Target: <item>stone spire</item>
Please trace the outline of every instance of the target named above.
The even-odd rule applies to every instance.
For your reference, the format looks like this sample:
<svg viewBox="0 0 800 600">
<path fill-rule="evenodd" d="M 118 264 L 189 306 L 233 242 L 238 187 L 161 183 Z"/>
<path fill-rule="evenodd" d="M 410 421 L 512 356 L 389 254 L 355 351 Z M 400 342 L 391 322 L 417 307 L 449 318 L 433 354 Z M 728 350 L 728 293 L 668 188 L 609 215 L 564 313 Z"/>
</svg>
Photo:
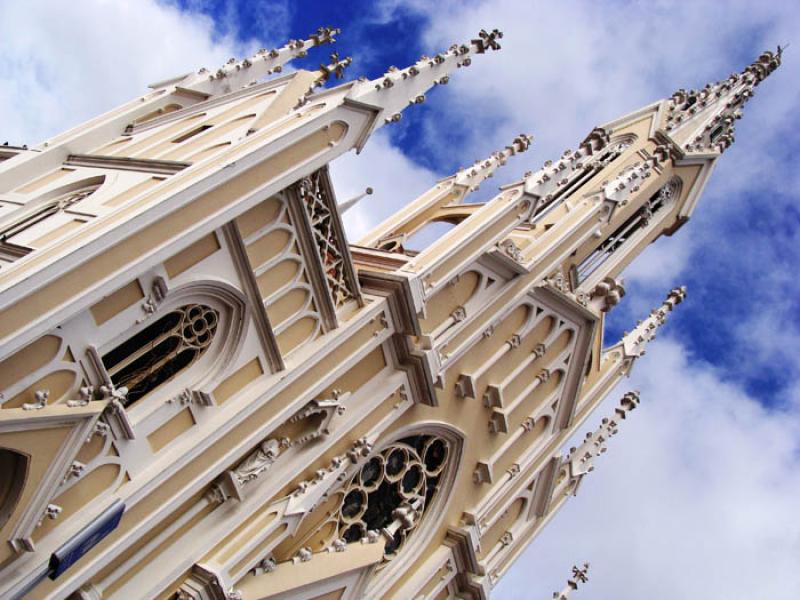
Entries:
<svg viewBox="0 0 800 600">
<path fill-rule="evenodd" d="M 467 44 L 454 44 L 446 52 L 437 54 L 431 57 L 423 55 L 416 63 L 404 69 L 392 67 L 380 78 L 373 80 L 361 80 L 349 91 L 348 98 L 377 107 L 381 110 L 374 128 L 400 120 L 402 109 L 411 104 L 422 104 L 425 100 L 425 94 L 431 87 L 448 83 L 450 74 L 455 68 L 468 67 L 472 61 L 472 55 L 500 49 L 498 41 L 502 37 L 502 33 L 496 29 L 489 32 L 481 30 L 478 37 Z"/>
<path fill-rule="evenodd" d="M 221 94 L 236 90 L 258 81 L 266 76 L 281 73 L 285 64 L 295 58 L 306 56 L 309 48 L 335 42 L 335 35 L 341 32 L 339 28 L 322 27 L 304 40 L 290 40 L 282 47 L 270 50 L 262 49 L 252 56 L 241 60 L 231 59 L 215 71 L 201 69 L 195 74 L 188 75 L 181 79 L 168 82 L 188 89 L 213 95 Z M 160 83 L 150 87 L 160 87 Z"/>
<path fill-rule="evenodd" d="M 754 88 L 779 67 L 783 50 L 779 46 L 776 52 L 766 51 L 740 73 L 734 73 L 726 79 L 715 83 L 710 83 L 700 90 L 678 89 L 667 102 L 665 131 L 685 152 L 707 153 L 722 152 L 734 142 L 734 121 L 741 118 L 743 105 L 754 95 Z"/>
<path fill-rule="evenodd" d="M 660 307 L 653 309 L 646 319 L 637 323 L 637 327 L 632 332 L 626 332 L 621 342 L 625 356 L 637 358 L 644 355 L 646 344 L 655 339 L 657 329 L 666 322 L 669 313 L 673 311 L 675 306 L 681 303 L 686 297 L 686 286 L 681 286 L 672 289 Z"/>
<path fill-rule="evenodd" d="M 553 600 L 567 600 L 571 593 L 578 588 L 579 583 L 586 583 L 588 579 L 589 562 L 583 564 L 582 569 L 575 566 L 572 567 L 572 576 L 568 581 L 566 585 L 561 592 L 557 592 L 553 594 Z"/>
<path fill-rule="evenodd" d="M 600 425 L 596 431 L 587 433 L 583 442 L 578 448 L 572 447 L 566 458 L 569 465 L 569 474 L 571 479 L 580 479 L 594 469 L 594 459 L 607 451 L 606 443 L 609 439 L 618 433 L 618 426 L 621 421 L 627 418 L 627 414 L 639 405 L 640 400 L 639 391 L 630 391 L 623 396 L 612 417 L 603 418 Z"/>
<path fill-rule="evenodd" d="M 454 183 L 458 185 L 462 185 L 466 187 L 471 191 L 477 190 L 481 183 L 492 176 L 498 168 L 505 165 L 509 157 L 527 150 L 533 140 L 533 135 L 521 134 L 515 138 L 511 144 L 507 146 L 501 151 L 494 152 L 489 158 L 477 161 L 470 167 L 460 169 L 454 176 Z"/>
</svg>

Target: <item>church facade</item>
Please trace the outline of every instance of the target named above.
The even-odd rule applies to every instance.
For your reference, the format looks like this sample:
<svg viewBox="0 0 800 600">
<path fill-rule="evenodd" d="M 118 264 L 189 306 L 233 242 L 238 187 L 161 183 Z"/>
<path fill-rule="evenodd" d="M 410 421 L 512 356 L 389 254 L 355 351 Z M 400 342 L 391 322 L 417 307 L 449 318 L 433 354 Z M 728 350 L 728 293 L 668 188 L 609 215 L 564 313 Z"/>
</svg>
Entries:
<svg viewBox="0 0 800 600">
<path fill-rule="evenodd" d="M 0 146 L 0 596 L 6 598 L 168 598 L 221 599 L 488 598 L 495 583 L 577 489 L 621 423 L 640 402 L 636 391 L 625 393 L 599 428 L 565 454 L 562 449 L 633 365 L 687 291 L 678 286 L 622 340 L 604 344 L 604 317 L 626 293 L 619 274 L 650 243 L 687 222 L 717 159 L 733 141 L 733 125 L 756 86 L 780 65 L 780 53 L 765 52 L 742 72 L 699 90 L 683 90 L 590 132 L 579 145 L 478 204 L 468 195 L 533 140 L 521 134 L 504 149 L 443 180 L 359 240 L 347 240 L 333 186 L 327 165 L 343 153 L 364 147 L 373 131 L 398 121 L 405 106 L 424 102 L 426 91 L 501 46 L 496 30 L 385 75 L 323 88 L 351 62 L 336 55 L 317 71 L 281 72 L 289 60 L 333 40 L 336 30 L 322 29 L 304 40 L 152 85 L 148 93 L 33 148 Z"/>
</svg>

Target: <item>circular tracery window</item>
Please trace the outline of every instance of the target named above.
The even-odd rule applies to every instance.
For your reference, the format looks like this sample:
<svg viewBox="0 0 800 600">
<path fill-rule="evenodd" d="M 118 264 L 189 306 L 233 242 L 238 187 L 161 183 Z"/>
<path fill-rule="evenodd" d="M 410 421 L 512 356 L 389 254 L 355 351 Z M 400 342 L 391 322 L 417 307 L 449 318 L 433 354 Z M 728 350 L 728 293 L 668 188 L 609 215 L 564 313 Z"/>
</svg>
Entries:
<svg viewBox="0 0 800 600">
<path fill-rule="evenodd" d="M 445 439 L 430 435 L 418 435 L 397 440 L 371 458 L 366 463 L 345 487 L 338 517 L 339 536 L 349 543 L 357 541 L 366 535 L 367 531 L 379 531 L 392 538 L 385 544 L 384 561 L 393 559 L 419 524 L 427 508 L 431 504 L 439 490 L 441 478 L 450 456 L 450 446 Z"/>
</svg>

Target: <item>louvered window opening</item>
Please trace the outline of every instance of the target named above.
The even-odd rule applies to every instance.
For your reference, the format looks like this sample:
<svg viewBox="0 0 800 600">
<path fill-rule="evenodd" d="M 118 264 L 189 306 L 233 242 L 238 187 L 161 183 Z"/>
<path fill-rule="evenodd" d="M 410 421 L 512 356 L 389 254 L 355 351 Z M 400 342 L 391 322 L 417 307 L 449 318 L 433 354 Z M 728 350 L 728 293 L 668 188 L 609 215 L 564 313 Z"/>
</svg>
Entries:
<svg viewBox="0 0 800 600">
<path fill-rule="evenodd" d="M 675 190 L 675 184 L 670 182 L 647 200 L 642 207 L 638 210 L 621 225 L 589 255 L 577 266 L 577 284 L 581 284 L 604 264 L 606 260 L 641 229 L 647 226 L 653 216 L 665 207 Z"/>
<path fill-rule="evenodd" d="M 534 222 L 540 221 L 555 208 L 575 190 L 585 183 L 623 153 L 624 150 L 630 146 L 630 142 L 625 141 L 617 143 L 611 146 L 599 157 L 587 165 L 586 168 L 573 172 L 571 177 L 565 185 L 561 186 L 559 190 L 538 207 L 534 216 Z"/>
</svg>

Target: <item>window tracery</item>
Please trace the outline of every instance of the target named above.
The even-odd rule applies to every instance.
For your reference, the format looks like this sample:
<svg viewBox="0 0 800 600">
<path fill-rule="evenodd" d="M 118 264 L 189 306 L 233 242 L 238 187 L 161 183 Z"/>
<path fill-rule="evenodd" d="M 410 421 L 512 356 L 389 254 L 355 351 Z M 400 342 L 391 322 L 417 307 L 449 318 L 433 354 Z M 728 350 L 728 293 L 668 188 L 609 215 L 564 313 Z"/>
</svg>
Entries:
<svg viewBox="0 0 800 600">
<path fill-rule="evenodd" d="M 124 406 L 129 406 L 197 361 L 211 345 L 217 331 L 220 315 L 218 310 L 203 304 L 188 304 L 173 310 L 104 355 L 102 360 L 115 387 L 124 387 L 128 390 Z"/>
<path fill-rule="evenodd" d="M 343 497 L 338 513 L 338 535 L 348 543 L 358 541 L 372 531 L 381 531 L 388 539 L 385 547 L 384 561 L 390 561 L 398 554 L 418 526 L 440 490 L 442 477 L 451 459 L 451 445 L 445 438 L 432 435 L 415 435 L 396 441 L 368 460 L 360 470 L 344 488 Z"/>
<path fill-rule="evenodd" d="M 343 249 L 346 242 L 336 220 L 337 218 L 331 207 L 332 201 L 321 179 L 323 175 L 318 171 L 297 183 L 297 192 L 300 198 L 311 227 L 315 245 L 322 263 L 328 289 L 336 308 L 357 297 L 357 289 L 354 279 L 347 271 L 347 259 Z"/>
</svg>

